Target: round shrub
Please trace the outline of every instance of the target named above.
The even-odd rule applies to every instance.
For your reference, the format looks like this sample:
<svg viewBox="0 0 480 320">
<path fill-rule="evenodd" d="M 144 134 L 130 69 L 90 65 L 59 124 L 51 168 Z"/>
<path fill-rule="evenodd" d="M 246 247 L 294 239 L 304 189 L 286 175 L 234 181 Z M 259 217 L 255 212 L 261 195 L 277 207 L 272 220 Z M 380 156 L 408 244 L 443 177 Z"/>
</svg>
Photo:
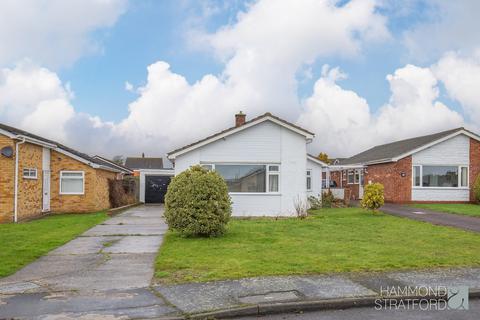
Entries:
<svg viewBox="0 0 480 320">
<path fill-rule="evenodd" d="M 223 178 L 217 173 L 213 171 L 209 171 L 197 165 L 185 171 L 174 177 L 169 185 L 165 198 L 165 216 L 169 227 L 177 230 L 184 235 L 189 236 L 218 236 L 224 234 L 226 230 L 226 226 L 231 216 L 231 202 L 227 186 Z"/>
<path fill-rule="evenodd" d="M 474 189 L 473 189 L 475 201 L 478 202 L 480 202 L 480 173 L 476 178 L 474 185 Z"/>
<path fill-rule="evenodd" d="M 361 206 L 366 209 L 372 210 L 376 210 L 380 208 L 384 203 L 384 187 L 382 184 L 378 183 L 372 183 L 374 184 L 369 184 L 365 186 L 363 198 L 361 201 Z"/>
</svg>

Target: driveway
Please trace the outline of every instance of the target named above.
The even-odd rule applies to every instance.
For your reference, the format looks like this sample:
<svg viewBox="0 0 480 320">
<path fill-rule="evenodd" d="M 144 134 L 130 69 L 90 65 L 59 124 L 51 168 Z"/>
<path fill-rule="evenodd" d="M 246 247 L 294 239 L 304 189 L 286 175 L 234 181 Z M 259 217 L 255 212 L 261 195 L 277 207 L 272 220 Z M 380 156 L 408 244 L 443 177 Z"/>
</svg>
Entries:
<svg viewBox="0 0 480 320">
<path fill-rule="evenodd" d="M 388 203 L 382 206 L 380 210 L 386 213 L 397 216 L 410 218 L 416 220 L 427 222 L 434 224 L 455 227 L 469 231 L 480 232 L 480 218 L 440 212 L 424 209 L 416 208 L 395 204 Z"/>
<path fill-rule="evenodd" d="M 33 318 L 76 318 L 84 316 L 124 316 L 145 318 L 163 316 L 177 312 L 149 289 L 154 270 L 154 260 L 167 228 L 163 215 L 163 206 L 144 206 L 133 208 L 106 221 L 90 229 L 79 237 L 56 249 L 11 276 L 0 279 L 0 318 L 18 317 Z"/>
</svg>

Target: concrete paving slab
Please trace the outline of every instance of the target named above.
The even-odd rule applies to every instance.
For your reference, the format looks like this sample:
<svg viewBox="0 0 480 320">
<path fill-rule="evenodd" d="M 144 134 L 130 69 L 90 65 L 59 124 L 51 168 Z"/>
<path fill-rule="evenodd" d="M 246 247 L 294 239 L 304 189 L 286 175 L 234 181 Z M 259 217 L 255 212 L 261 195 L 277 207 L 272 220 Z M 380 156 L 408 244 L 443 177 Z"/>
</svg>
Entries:
<svg viewBox="0 0 480 320">
<path fill-rule="evenodd" d="M 97 237 L 93 237 L 79 237 L 56 249 L 50 252 L 49 255 L 75 255 L 94 254 L 98 253 L 103 250 L 105 245 L 119 240 L 123 237 L 115 236 Z"/>
<path fill-rule="evenodd" d="M 102 224 L 113 225 L 121 225 L 125 224 L 132 225 L 132 224 L 139 225 L 161 225 L 160 221 L 158 217 L 141 217 L 129 216 L 131 217 L 125 216 L 116 216 L 102 223 Z"/>
<path fill-rule="evenodd" d="M 299 300 L 303 298 L 297 291 L 287 291 L 285 292 L 273 292 L 264 294 L 256 295 L 251 295 L 243 297 L 238 297 L 238 301 L 243 304 L 256 304 L 276 302 L 294 301 Z"/>
<path fill-rule="evenodd" d="M 139 318 L 150 317 L 153 315 L 160 316 L 171 314 L 177 312 L 174 308 L 168 305 L 147 289 L 137 289 L 125 291 L 110 291 L 93 294 L 84 295 L 73 292 L 62 295 L 50 295 L 45 293 L 39 294 L 28 294 L 8 297 L 3 299 L 4 304 L 1 307 L 0 313 L 2 318 L 20 317 L 31 319 L 62 319 L 77 315 L 91 315 L 100 314 L 104 316 L 108 315 L 117 316 L 129 316 L 128 308 L 135 308 L 134 312 Z"/>
<path fill-rule="evenodd" d="M 155 235 L 157 236 L 165 234 L 168 229 L 168 227 L 160 225 L 127 225 L 129 224 L 121 225 L 108 225 L 104 224 L 102 225 L 98 225 L 89 230 L 82 235 L 87 237 L 94 236 L 103 236 L 126 235 Z"/>
<path fill-rule="evenodd" d="M 157 253 L 159 247 L 162 241 L 161 237 L 143 236 L 128 236 L 130 237 L 125 237 L 116 242 L 111 246 L 103 248 L 103 252 L 110 253 Z"/>
<path fill-rule="evenodd" d="M 17 282 L 15 283 L 10 283 L 0 284 L 0 295 L 9 295 L 17 293 L 23 293 L 31 291 L 39 288 L 40 286 L 32 282 Z"/>
<path fill-rule="evenodd" d="M 449 287 L 456 286 L 467 286 L 470 288 L 480 288 L 480 268 L 457 268 L 455 269 L 441 269 L 425 271 L 394 272 L 386 274 L 391 278 L 405 283 L 411 286 L 428 286 L 432 287 L 443 286 Z"/>
<path fill-rule="evenodd" d="M 155 288 L 162 296 L 173 303 L 181 310 L 188 313 L 209 311 L 239 306 L 242 303 L 238 300 L 241 297 L 270 294 L 276 292 L 295 291 L 302 295 L 306 300 L 321 299 L 327 299 L 343 297 L 370 296 L 375 296 L 374 292 L 344 277 L 327 275 L 325 276 L 297 276 L 252 278 L 236 280 L 221 281 L 205 283 L 196 283 L 171 286 L 159 286 Z"/>
<path fill-rule="evenodd" d="M 59 277 L 86 271 L 101 263 L 104 258 L 102 254 L 69 255 L 51 255 L 49 254 L 42 257 L 23 268 L 13 275 L 0 279 L 0 284 L 5 283 L 21 282 Z"/>
</svg>

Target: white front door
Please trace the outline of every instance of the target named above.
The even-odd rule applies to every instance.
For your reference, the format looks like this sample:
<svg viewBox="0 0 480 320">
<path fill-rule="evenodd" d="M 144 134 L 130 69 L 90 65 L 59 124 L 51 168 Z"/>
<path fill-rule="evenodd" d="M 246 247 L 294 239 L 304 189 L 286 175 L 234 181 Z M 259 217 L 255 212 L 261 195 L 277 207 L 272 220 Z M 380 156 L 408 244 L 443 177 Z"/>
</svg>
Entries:
<svg viewBox="0 0 480 320">
<path fill-rule="evenodd" d="M 50 171 L 48 170 L 43 170 L 43 191 L 42 212 L 46 212 L 50 211 Z"/>
<path fill-rule="evenodd" d="M 50 170 L 50 149 L 46 148 L 43 148 L 42 158 L 42 174 L 43 179 L 42 190 L 43 190 L 42 197 L 42 212 L 46 212 L 50 211 L 50 181 L 51 177 Z"/>
</svg>

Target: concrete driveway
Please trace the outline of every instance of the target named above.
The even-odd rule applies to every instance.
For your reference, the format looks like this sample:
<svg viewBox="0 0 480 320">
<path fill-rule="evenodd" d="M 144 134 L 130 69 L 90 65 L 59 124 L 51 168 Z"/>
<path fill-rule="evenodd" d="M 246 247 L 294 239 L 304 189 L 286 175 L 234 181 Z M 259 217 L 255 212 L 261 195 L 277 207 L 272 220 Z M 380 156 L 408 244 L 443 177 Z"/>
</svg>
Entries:
<svg viewBox="0 0 480 320">
<path fill-rule="evenodd" d="M 456 214 L 451 214 L 442 212 L 438 212 L 430 210 L 411 207 L 391 203 L 387 203 L 379 209 L 386 213 L 397 216 L 410 218 L 411 219 L 427 222 L 438 225 L 449 226 L 458 228 L 469 231 L 480 232 L 480 218 L 467 216 Z"/>
<path fill-rule="evenodd" d="M 175 309 L 169 306 L 149 289 L 154 270 L 154 261 L 167 227 L 163 217 L 163 206 L 143 206 L 130 209 L 90 229 L 79 237 L 56 249 L 11 276 L 0 279 L 0 318 L 20 317 L 48 319 L 88 317 L 139 317 L 143 318 L 163 316 L 176 313 Z"/>
</svg>

